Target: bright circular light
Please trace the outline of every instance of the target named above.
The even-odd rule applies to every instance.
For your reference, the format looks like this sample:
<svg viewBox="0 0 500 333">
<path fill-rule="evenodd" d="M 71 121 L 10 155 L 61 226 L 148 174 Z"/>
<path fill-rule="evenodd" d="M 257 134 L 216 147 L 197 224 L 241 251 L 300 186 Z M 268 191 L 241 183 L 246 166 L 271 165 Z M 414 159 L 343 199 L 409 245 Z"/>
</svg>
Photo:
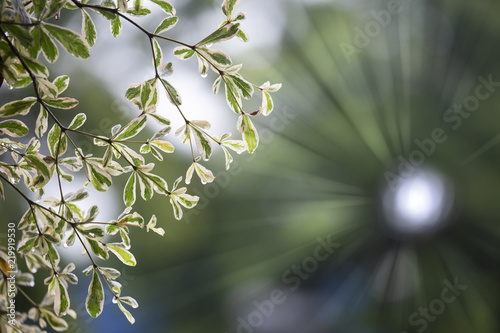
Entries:
<svg viewBox="0 0 500 333">
<path fill-rule="evenodd" d="M 391 188 L 387 188 L 384 195 L 384 212 L 390 227 L 394 231 L 405 234 L 420 234 L 430 232 L 443 225 L 449 212 L 451 204 L 451 192 L 448 184 L 442 176 L 432 170 L 415 170 L 411 175 L 401 178 L 397 184 Z"/>
</svg>

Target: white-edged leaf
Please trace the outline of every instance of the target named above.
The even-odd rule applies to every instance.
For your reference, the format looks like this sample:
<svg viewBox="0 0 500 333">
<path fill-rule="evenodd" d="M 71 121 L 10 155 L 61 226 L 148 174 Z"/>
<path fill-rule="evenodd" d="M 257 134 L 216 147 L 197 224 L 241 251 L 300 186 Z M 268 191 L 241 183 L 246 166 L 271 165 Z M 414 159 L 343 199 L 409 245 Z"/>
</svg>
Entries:
<svg viewBox="0 0 500 333">
<path fill-rule="evenodd" d="M 132 324 L 136 323 L 134 318 L 129 311 L 124 308 L 120 301 L 117 302 L 119 308 L 126 317 L 128 321 Z"/>
<path fill-rule="evenodd" d="M 195 53 L 195 51 L 191 48 L 183 46 L 179 46 L 179 47 L 174 48 L 173 52 L 176 57 L 180 60 L 186 60 L 193 56 Z"/>
<path fill-rule="evenodd" d="M 155 30 L 154 34 L 160 34 L 169 30 L 173 28 L 177 23 L 179 18 L 175 16 L 173 16 L 165 19 L 161 22 Z"/>
<path fill-rule="evenodd" d="M 112 139 L 117 141 L 120 140 L 125 140 L 131 138 L 135 136 L 145 127 L 147 120 L 147 118 L 145 114 L 134 119 L 125 126 L 120 131 L 120 132 Z"/>
<path fill-rule="evenodd" d="M 45 108 L 41 106 L 40 111 L 36 120 L 35 129 L 35 134 L 36 134 L 38 138 L 40 138 L 44 135 L 48 128 L 48 114 Z"/>
<path fill-rule="evenodd" d="M 12 137 L 22 137 L 28 134 L 29 130 L 27 126 L 21 121 L 16 119 L 8 119 L 10 120 L 1 121 L 0 124 L 0 133 L 5 134 Z"/>
<path fill-rule="evenodd" d="M 81 127 L 85 122 L 87 118 L 86 114 L 84 113 L 78 113 L 73 119 L 68 127 L 70 129 L 77 129 Z"/>
<path fill-rule="evenodd" d="M 161 65 L 163 61 L 163 55 L 162 50 L 158 42 L 153 38 L 152 40 L 154 52 L 154 63 L 156 67 L 162 66 Z"/>
<path fill-rule="evenodd" d="M 239 117 L 238 122 L 238 130 L 242 135 L 244 140 L 247 144 L 249 153 L 252 154 L 256 149 L 258 145 L 259 141 L 259 137 L 256 129 L 252 122 L 247 114 L 244 114 Z"/>
<path fill-rule="evenodd" d="M 82 8 L 82 27 L 81 32 L 82 36 L 84 36 L 89 46 L 94 46 L 97 36 L 97 32 L 94 24 L 88 13 L 84 10 Z"/>
<path fill-rule="evenodd" d="M 202 165 L 198 163 L 194 163 L 195 167 L 195 170 L 200 179 L 202 184 L 211 183 L 215 178 L 212 172 Z"/>
<path fill-rule="evenodd" d="M 24 99 L 7 103 L 0 107 L 0 117 L 5 118 L 20 115 L 24 116 L 28 114 L 31 108 L 38 100 L 34 97 L 26 97 Z"/>
<path fill-rule="evenodd" d="M 69 308 L 70 304 L 70 301 L 67 289 L 66 288 L 61 282 L 58 278 L 54 277 L 55 281 L 55 285 L 54 292 L 55 290 L 54 305 L 54 311 L 57 316 L 63 316 Z"/>
<path fill-rule="evenodd" d="M 115 246 L 108 245 L 107 248 L 113 253 L 117 256 L 117 258 L 125 264 L 129 266 L 135 266 L 137 262 L 133 254 L 127 250 L 124 249 L 119 247 Z"/>
<path fill-rule="evenodd" d="M 150 0 L 154 3 L 161 7 L 163 11 L 166 11 L 164 12 L 173 16 L 176 14 L 176 11 L 174 7 L 168 2 L 164 0 Z"/>
<path fill-rule="evenodd" d="M 89 314 L 94 318 L 98 317 L 102 313 L 104 305 L 104 291 L 102 283 L 98 273 L 94 268 L 91 282 L 88 289 L 88 294 L 86 300 L 86 308 Z"/>
<path fill-rule="evenodd" d="M 136 199 L 136 174 L 137 173 L 133 172 L 128 179 L 124 189 L 123 196 L 123 200 L 126 206 L 129 207 L 133 205 Z"/>
<path fill-rule="evenodd" d="M 44 23 L 43 28 L 53 37 L 65 48 L 67 52 L 76 57 L 87 59 L 90 55 L 90 49 L 88 45 L 81 36 L 71 30 L 55 25 L 48 23 Z"/>
</svg>

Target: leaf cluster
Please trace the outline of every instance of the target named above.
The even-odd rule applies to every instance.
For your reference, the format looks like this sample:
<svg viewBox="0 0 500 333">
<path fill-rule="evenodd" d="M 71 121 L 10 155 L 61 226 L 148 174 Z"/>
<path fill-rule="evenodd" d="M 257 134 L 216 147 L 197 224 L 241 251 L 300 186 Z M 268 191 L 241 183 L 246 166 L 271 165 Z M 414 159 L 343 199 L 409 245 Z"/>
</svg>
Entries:
<svg viewBox="0 0 500 333">
<path fill-rule="evenodd" d="M 86 309 L 93 318 L 102 314 L 105 298 L 104 288 L 108 288 L 113 293 L 113 301 L 132 324 L 135 320 L 127 307 L 135 308 L 139 305 L 131 296 L 122 296 L 122 285 L 117 281 L 121 273 L 115 268 L 100 264 L 113 256 L 126 265 L 135 266 L 137 262 L 131 250 L 130 228 L 144 229 L 164 236 L 165 230 L 157 225 L 155 214 L 148 221 L 132 208 L 138 197 L 149 201 L 155 194 L 168 197 L 176 219 L 182 219 L 183 210 L 195 207 L 199 199 L 180 183 L 190 184 L 195 172 L 203 184 L 212 182 L 215 175 L 200 161 L 208 161 L 217 145 L 224 152 L 226 169 L 231 167 L 232 153 L 254 153 L 259 143 L 259 136 L 251 118 L 260 114 L 269 115 L 273 109 L 272 93 L 280 89 L 280 84 L 255 85 L 244 78 L 241 64 L 233 64 L 230 55 L 212 46 L 236 37 L 244 41 L 249 40 L 240 23 L 246 18 L 243 13 L 234 14 L 238 0 L 223 0 L 222 11 L 225 19 L 217 29 L 195 44 L 189 44 L 168 37 L 166 33 L 177 25 L 179 19 L 172 4 L 163 0 L 152 0 L 153 5 L 164 12 L 164 17 L 154 31 L 148 31 L 136 22 L 133 18 L 150 15 L 152 11 L 139 0 L 105 0 L 97 4 L 76 0 L 0 1 L 0 83 L 16 89 L 31 86 L 33 94 L 25 99 L 10 101 L 0 107 L 0 196 L 4 198 L 4 186 L 11 186 L 26 203 L 27 208 L 16 227 L 22 232 L 22 239 L 17 245 L 17 252 L 24 262 L 27 269 L 18 275 L 16 292 L 23 295 L 33 306 L 24 314 L 19 314 L 16 323 L 10 323 L 6 317 L 8 264 L 7 250 L 0 249 L 0 326 L 1 332 L 28 331 L 38 332 L 49 324 L 55 331 L 65 331 L 68 326 L 65 316 L 75 317 L 67 285 L 80 283 L 73 263 L 62 264 L 60 250 L 79 244 L 90 265 L 83 270 L 89 281 Z M 124 96 L 137 108 L 137 115 L 126 124 L 115 124 L 108 136 L 94 135 L 85 131 L 87 116 L 85 112 L 76 112 L 69 123 L 62 122 L 59 115 L 78 109 L 78 99 L 64 95 L 71 79 L 65 74 L 52 79 L 47 64 L 55 64 L 62 50 L 77 58 L 88 58 L 99 34 L 94 23 L 97 15 L 108 21 L 113 37 L 120 35 L 124 23 L 139 29 L 149 41 L 154 76 L 144 81 L 130 85 Z M 174 64 L 164 58 L 163 43 L 177 44 L 172 56 L 181 60 L 196 58 L 199 72 L 202 79 L 214 74 L 213 91 L 217 95 L 222 85 L 230 113 L 236 114 L 236 127 L 241 139 L 230 139 L 232 132 L 217 136 L 210 131 L 211 125 L 207 120 L 188 119 L 189 111 L 183 108 L 181 93 L 169 82 L 174 72 Z M 192 157 L 184 177 L 180 175 L 171 185 L 155 172 L 155 163 L 149 161 L 150 156 L 159 163 L 175 151 L 174 145 L 164 138 L 171 132 L 170 115 L 158 108 L 160 94 L 165 94 L 185 123 L 174 131 L 183 144 L 190 144 Z M 99 221 L 99 207 L 95 205 L 84 211 L 80 203 L 90 196 L 88 186 L 105 193 L 112 185 L 115 177 L 127 177 L 123 192 L 124 212 L 112 221 Z M 34 274 L 49 273 L 44 280 L 47 290 L 41 302 L 31 300 L 24 288 L 34 286 Z M 77 32 L 57 24 L 62 15 L 81 16 L 81 31 Z M 101 147 L 102 154 L 95 156 L 84 151 L 76 143 L 76 137 L 90 137 L 96 147 Z M 247 112 L 242 101 L 252 99 L 255 91 L 261 91 L 262 105 L 256 112 Z M 74 182 L 78 174 L 87 178 L 81 189 L 75 192 L 64 191 L 65 183 Z M 60 196 L 45 195 L 45 187 L 53 178 L 57 182 Z M 158 123 L 162 128 L 151 135 L 145 134 L 149 122 Z M 31 127 L 22 119 L 31 113 L 36 113 L 36 124 Z M 38 325 L 28 325 L 28 319 Z M 28 195 L 22 187 L 33 193 Z"/>
</svg>

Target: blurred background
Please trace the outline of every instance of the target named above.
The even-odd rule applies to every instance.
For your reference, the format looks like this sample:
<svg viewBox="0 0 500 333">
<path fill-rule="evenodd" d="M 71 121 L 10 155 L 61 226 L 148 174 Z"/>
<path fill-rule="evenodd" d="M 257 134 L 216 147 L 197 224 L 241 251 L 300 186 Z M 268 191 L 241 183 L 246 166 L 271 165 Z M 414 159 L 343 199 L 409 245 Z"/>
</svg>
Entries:
<svg viewBox="0 0 500 333">
<path fill-rule="evenodd" d="M 224 171 L 222 154 L 215 155 L 209 164 L 217 180 L 206 187 L 194 180 L 189 191 L 201 197 L 198 207 L 187 213 L 183 221 L 176 221 L 163 196 L 135 204 L 144 217 L 155 213 L 166 236 L 132 230 L 132 248 L 139 265 L 122 269 L 123 294 L 134 296 L 141 306 L 132 312 L 137 322 L 131 326 L 108 296 L 103 314 L 93 321 L 83 308 L 89 279 L 81 275 L 79 286 L 71 287 L 72 305 L 80 317 L 71 326 L 71 332 L 108 332 L 313 333 L 336 332 L 357 333 L 464 332 L 492 333 L 500 331 L 500 230 L 498 226 L 500 189 L 500 79 L 499 2 L 492 1 L 432 0 L 372 1 L 352 0 L 241 0 L 239 9 L 248 15 L 242 25 L 251 38 L 247 45 L 233 40 L 220 48 L 230 52 L 235 63 L 244 63 L 243 74 L 254 83 L 283 82 L 283 88 L 274 95 L 275 109 L 269 118 L 256 118 L 262 143 L 255 156 L 239 155 L 229 172 Z M 65 65 L 53 69 L 52 75 L 69 74 L 72 79 L 67 95 L 80 99 L 79 111 L 90 115 L 85 130 L 106 136 L 115 122 L 125 123 L 136 111 L 121 97 L 128 85 L 152 77 L 147 39 L 128 25 L 118 39 L 111 38 L 107 21 L 96 19 L 102 31 L 88 61 L 61 58 Z M 200 79 L 194 62 L 173 61 L 171 46 L 164 44 L 164 56 L 172 58 L 176 71 L 171 81 L 181 93 L 189 118 L 211 120 L 218 135 L 234 128 L 235 121 L 221 96 L 212 97 L 210 87 L 215 77 Z M 181 19 L 171 36 L 189 42 L 196 42 L 222 21 L 218 1 L 210 0 L 172 1 Z M 89 199 L 106 206 L 99 218 L 112 220 L 124 209 L 121 197 L 124 179 L 111 191 Z M 170 184 L 189 167 L 188 150 L 161 163 L 162 173 Z M 15 201 L 14 193 L 7 191 L 8 200 L 0 205 L 0 216 L 16 221 L 24 203 Z M 67 260 L 76 260 L 80 272 L 88 265 L 77 252 L 66 256 Z M 165 101 L 164 110 L 180 126 L 172 107 Z M 1 102 L 12 99 L 12 93 L 1 87 Z M 79 31 L 80 19 L 61 17 Z M 161 13 L 141 23 L 155 27 Z M 180 141 L 171 134 L 168 138 L 181 152 Z M 83 150 L 92 151 L 92 143 L 82 141 Z"/>
</svg>

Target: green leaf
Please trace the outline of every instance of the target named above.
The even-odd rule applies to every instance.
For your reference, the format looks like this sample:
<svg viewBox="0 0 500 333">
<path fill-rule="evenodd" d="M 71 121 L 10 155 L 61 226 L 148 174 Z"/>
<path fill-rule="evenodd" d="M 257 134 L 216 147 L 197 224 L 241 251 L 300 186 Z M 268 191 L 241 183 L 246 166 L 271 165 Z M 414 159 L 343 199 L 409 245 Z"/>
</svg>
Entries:
<svg viewBox="0 0 500 333">
<path fill-rule="evenodd" d="M 12 137 L 22 137 L 28 134 L 29 130 L 28 128 L 22 121 L 18 120 L 6 120 L 1 122 L 0 123 L 0 133 L 8 135 Z"/>
<path fill-rule="evenodd" d="M 271 92 L 276 92 L 280 90 L 283 84 L 279 83 L 271 85 L 269 81 L 268 81 L 259 87 L 259 88 L 264 91 Z"/>
<path fill-rule="evenodd" d="M 125 155 L 126 158 L 132 161 L 133 164 L 137 167 L 144 165 L 145 162 L 143 157 L 136 152 L 125 145 L 115 142 L 114 146 L 118 149 L 119 153 Z"/>
<path fill-rule="evenodd" d="M 179 46 L 179 47 L 174 48 L 174 55 L 180 60 L 186 60 L 193 56 L 195 54 L 195 50 L 194 50 L 191 48 L 183 46 Z"/>
<path fill-rule="evenodd" d="M 4 104 L 0 109 L 0 117 L 5 118 L 20 115 L 24 116 L 28 114 L 31 108 L 38 100 L 34 97 L 27 97 L 23 99 Z"/>
<path fill-rule="evenodd" d="M 161 7 L 165 13 L 169 14 L 173 16 L 176 14 L 175 8 L 168 2 L 163 0 L 150 0 L 154 3 Z"/>
<path fill-rule="evenodd" d="M 122 248 L 115 246 L 108 245 L 107 248 L 113 253 L 117 256 L 117 258 L 125 264 L 129 266 L 135 266 L 136 264 L 136 260 L 132 253 Z"/>
<path fill-rule="evenodd" d="M 109 279 L 114 280 L 115 280 L 120 277 L 121 273 L 117 270 L 113 268 L 103 267 L 99 267 L 99 269 L 104 276 Z"/>
<path fill-rule="evenodd" d="M 200 75 L 204 78 L 208 75 L 209 65 L 208 61 L 204 58 L 198 54 L 197 53 L 198 63 L 198 67 Z"/>
<path fill-rule="evenodd" d="M 167 126 L 156 132 L 151 138 L 152 141 L 156 140 L 165 136 L 171 131 L 171 127 L 170 126 Z M 171 123 L 169 121 L 169 123 L 168 125 Z"/>
<path fill-rule="evenodd" d="M 175 16 L 164 19 L 160 24 L 159 24 L 154 33 L 155 34 L 159 34 L 167 31 L 173 28 L 177 23 L 179 18 Z"/>
<path fill-rule="evenodd" d="M 30 273 L 21 273 L 16 276 L 16 283 L 21 286 L 33 287 L 35 284 L 34 276 Z"/>
<path fill-rule="evenodd" d="M 199 201 L 199 197 L 190 195 L 186 193 L 187 188 L 183 187 L 183 188 L 178 189 L 172 193 L 177 199 L 181 205 L 189 209 L 190 209 L 196 206 L 197 202 Z"/>
<path fill-rule="evenodd" d="M 229 170 L 230 166 L 230 165 L 233 161 L 233 158 L 229 152 L 225 147 L 221 145 L 221 147 L 224 153 L 225 159 L 225 166 L 226 170 Z"/>
<path fill-rule="evenodd" d="M 113 139 L 113 140 L 117 141 L 126 140 L 135 136 L 145 127 L 147 120 L 147 118 L 145 114 L 134 119 L 130 122 L 124 127 L 121 130 Z"/>
<path fill-rule="evenodd" d="M 39 29 L 40 39 L 40 44 L 44 55 L 47 60 L 52 63 L 56 61 L 59 55 L 59 53 L 58 49 L 56 45 L 52 39 L 44 30 L 39 27 L 35 27 Z"/>
<path fill-rule="evenodd" d="M 163 84 L 167 92 L 167 96 L 170 102 L 175 105 L 180 105 L 182 104 L 182 100 L 176 89 L 167 81 L 165 79 L 161 79 L 161 81 Z"/>
<path fill-rule="evenodd" d="M 67 289 L 66 288 L 61 282 L 59 278 L 53 277 L 56 281 L 55 287 L 54 308 L 55 313 L 57 316 L 61 316 L 65 315 L 67 310 L 68 310 L 70 305 L 70 301 Z"/>
<path fill-rule="evenodd" d="M 44 134 L 48 128 L 48 114 L 44 107 L 40 107 L 40 111 L 35 124 L 35 133 L 39 139 L 40 138 L 44 135 Z"/>
<path fill-rule="evenodd" d="M 55 158 L 60 156 L 64 154 L 67 148 L 67 140 L 65 135 L 61 134 L 61 130 L 58 124 L 54 124 L 52 128 L 48 133 L 47 142 L 51 155 Z"/>
<path fill-rule="evenodd" d="M 124 314 L 131 324 L 133 324 L 135 323 L 135 319 L 134 318 L 129 311 L 125 309 L 119 300 L 117 302 L 119 308 Z"/>
<path fill-rule="evenodd" d="M 45 79 L 39 77 L 38 81 L 38 85 L 41 96 L 43 96 L 46 98 L 56 98 L 58 94 L 58 91 L 56 86 L 51 82 Z"/>
<path fill-rule="evenodd" d="M 158 124 L 163 125 L 170 125 L 170 120 L 160 115 L 154 113 L 150 113 L 149 116 L 153 117 Z"/>
<path fill-rule="evenodd" d="M 21 57 L 27 66 L 36 76 L 44 78 L 48 77 L 49 73 L 49 72 L 46 66 L 39 61 L 35 59 L 21 55 Z"/>
<path fill-rule="evenodd" d="M 153 37 L 152 41 L 154 50 L 154 63 L 156 67 L 158 67 L 162 64 L 163 60 L 163 54 L 161 49 L 157 41 Z"/>
<path fill-rule="evenodd" d="M 138 305 L 137 301 L 133 298 L 129 296 L 124 296 L 126 297 L 120 297 L 119 301 L 130 306 L 133 308 L 138 308 L 139 305 Z"/>
<path fill-rule="evenodd" d="M 175 198 L 171 196 L 170 201 L 171 204 L 173 209 L 175 219 L 177 220 L 181 220 L 183 215 L 182 209 L 181 208 L 177 200 L 175 200 Z"/>
<path fill-rule="evenodd" d="M 166 77 L 170 76 L 173 72 L 173 67 L 172 62 L 167 62 L 169 63 L 165 63 L 158 68 L 158 72 L 160 76 L 165 77 Z"/>
<path fill-rule="evenodd" d="M 139 185 L 141 197 L 145 200 L 148 201 L 152 198 L 154 193 L 151 185 L 151 181 L 147 178 L 141 175 L 139 175 Z"/>
<path fill-rule="evenodd" d="M 43 159 L 42 155 L 26 154 L 24 157 L 44 178 L 50 179 L 51 177 L 51 172 L 48 165 L 47 164 Z"/>
<path fill-rule="evenodd" d="M 161 161 L 163 161 L 163 157 L 159 150 L 154 147 L 151 147 L 151 152 L 154 157 L 158 160 Z"/>
<path fill-rule="evenodd" d="M 57 98 L 44 98 L 43 101 L 48 105 L 55 108 L 62 109 L 70 109 L 76 107 L 78 104 L 78 100 L 72 98 L 66 97 L 61 97 Z"/>
<path fill-rule="evenodd" d="M 206 161 L 210 158 L 211 155 L 213 150 L 212 145 L 209 138 L 203 133 L 201 131 L 194 127 L 192 127 L 192 129 L 195 134 L 194 138 L 196 143 L 197 149 L 203 159 Z"/>
<path fill-rule="evenodd" d="M 65 167 L 74 172 L 78 172 L 83 166 L 81 159 L 78 157 L 66 157 L 68 158 L 63 158 L 59 160 L 59 164 Z"/>
<path fill-rule="evenodd" d="M 27 210 L 20 220 L 18 225 L 18 229 L 21 230 L 22 230 L 29 226 L 34 221 L 32 209 L 31 208 Z"/>
<path fill-rule="evenodd" d="M 87 118 L 85 113 L 78 113 L 73 119 L 68 127 L 68 129 L 77 129 L 81 127 L 85 122 Z"/>
<path fill-rule="evenodd" d="M 212 90 L 214 94 L 218 94 L 218 90 L 219 91 L 222 80 L 222 76 L 218 76 L 216 80 L 214 82 L 212 86 Z"/>
<path fill-rule="evenodd" d="M 237 34 L 237 36 L 241 41 L 246 42 L 249 40 L 248 35 L 242 30 L 240 28 Z"/>
<path fill-rule="evenodd" d="M 48 0 L 50 1 L 47 6 L 45 11 L 43 14 L 41 19 L 44 20 L 51 18 L 60 12 L 60 11 L 67 1 L 68 0 Z"/>
<path fill-rule="evenodd" d="M 200 179 L 202 184 L 210 183 L 213 182 L 214 178 L 215 178 L 212 172 L 208 169 L 202 165 L 198 163 L 194 163 L 195 165 L 195 170 L 198 175 Z"/>
<path fill-rule="evenodd" d="M 229 56 L 229 55 L 222 51 L 218 50 L 210 49 L 202 47 L 203 48 L 198 48 L 197 50 L 205 56 L 212 64 L 214 63 L 223 66 L 223 67 L 228 66 L 232 64 L 232 62 Z"/>
<path fill-rule="evenodd" d="M 237 89 L 234 85 L 231 80 L 225 80 L 225 93 L 226 101 L 231 110 L 238 114 L 241 112 L 241 98 L 238 93 Z"/>
<path fill-rule="evenodd" d="M 87 243 L 88 242 L 92 252 L 98 257 L 101 259 L 106 260 L 108 260 L 109 256 L 107 247 L 106 247 L 100 242 L 89 239 L 87 239 Z"/>
<path fill-rule="evenodd" d="M 239 154 L 243 153 L 243 152 L 247 151 L 248 148 L 245 141 L 239 140 L 226 140 L 221 143 L 221 145 L 227 147 L 236 152 Z"/>
<path fill-rule="evenodd" d="M 127 0 L 118 0 L 118 7 L 121 12 L 126 12 L 128 9 Z"/>
<path fill-rule="evenodd" d="M 41 307 L 40 306 L 40 311 L 43 316 L 52 328 L 56 331 L 65 331 L 68 329 L 68 325 L 66 321 L 64 319 L 60 318 L 50 311 L 47 310 Z"/>
<path fill-rule="evenodd" d="M 102 15 L 105 19 L 109 20 L 113 20 L 116 18 L 116 14 L 108 10 L 100 9 L 96 8 L 92 8 L 92 9 Z M 113 4 L 113 7 L 109 7 L 114 9 L 114 4 L 111 0 L 111 4 Z M 104 3 L 107 3 L 107 1 L 104 1 L 101 5 L 105 6 L 104 5 Z M 106 6 L 104 7 L 108 7 L 110 6 Z"/>
<path fill-rule="evenodd" d="M 235 85 L 242 94 L 243 98 L 247 99 L 251 98 L 254 92 L 254 89 L 251 83 L 244 79 L 238 74 L 234 74 L 236 75 L 229 75 L 229 76 L 234 83 Z"/>
<path fill-rule="evenodd" d="M 141 144 L 140 150 L 139 150 L 141 154 L 146 154 L 151 152 L 151 146 L 150 148 L 149 144 L 143 144 L 142 146 Z"/>
<path fill-rule="evenodd" d="M 26 254 L 31 252 L 36 242 L 37 242 L 38 238 L 34 237 L 36 238 L 25 238 L 20 241 L 17 247 L 17 250 L 21 253 Z"/>
<path fill-rule="evenodd" d="M 266 91 L 263 90 L 262 93 L 262 104 L 260 108 L 260 112 L 262 112 L 264 116 L 267 116 L 272 112 L 273 108 L 273 101 L 270 94 Z"/>
<path fill-rule="evenodd" d="M 152 215 L 152 216 L 146 227 L 148 231 L 151 230 L 156 233 L 162 236 L 164 236 L 165 232 L 163 228 L 156 228 L 157 220 L 156 216 L 154 215 Z"/>
<path fill-rule="evenodd" d="M 143 6 L 143 1 L 141 0 L 134 0 L 134 10 L 139 11 Z"/>
<path fill-rule="evenodd" d="M 103 157 L 103 164 L 102 164 L 104 168 L 107 168 L 112 161 L 113 155 L 113 151 L 114 151 L 111 145 L 110 144 L 107 148 Z"/>
<path fill-rule="evenodd" d="M 37 207 L 36 210 L 41 220 L 45 225 L 50 227 L 56 230 L 61 219 L 57 216 L 55 214 L 52 210 L 43 209 Z"/>
<path fill-rule="evenodd" d="M 101 167 L 97 165 L 88 163 L 87 162 L 88 172 L 91 182 L 95 189 L 101 192 L 103 192 L 107 191 L 109 187 L 112 183 L 110 175 Z"/>
<path fill-rule="evenodd" d="M 66 90 L 69 84 L 70 78 L 68 75 L 60 75 L 62 76 L 58 76 L 53 82 L 56 87 L 58 91 L 58 94 L 60 94 Z"/>
<path fill-rule="evenodd" d="M 175 147 L 169 142 L 167 141 L 156 140 L 148 142 L 151 143 L 149 144 L 161 150 L 166 153 L 173 153 L 175 149 Z"/>
<path fill-rule="evenodd" d="M 221 42 L 232 38 L 238 34 L 239 28 L 239 23 L 227 23 L 219 28 L 211 34 L 195 45 L 199 46 Z"/>
<path fill-rule="evenodd" d="M 94 318 L 98 317 L 102 313 L 104 305 L 104 290 L 98 273 L 96 269 L 94 269 L 92 279 L 88 289 L 88 294 L 86 300 L 86 308 L 89 314 Z"/>
<path fill-rule="evenodd" d="M 35 15 L 38 18 L 40 18 L 40 16 L 45 7 L 47 0 L 33 0 Z"/>
<path fill-rule="evenodd" d="M 103 230 L 100 226 L 94 225 L 79 225 L 78 224 L 77 229 L 80 233 L 81 234 L 88 239 L 94 240 L 95 241 L 99 241 L 103 239 L 105 235 Z"/>
<path fill-rule="evenodd" d="M 59 26 L 47 23 L 44 23 L 43 27 L 65 48 L 67 52 L 76 57 L 87 59 L 90 55 L 90 51 L 89 47 L 80 35 L 68 29 L 60 27 Z"/>
<path fill-rule="evenodd" d="M 94 220 L 97 216 L 99 212 L 98 206 L 96 205 L 94 205 L 88 210 L 86 215 L 84 219 L 85 222 L 95 221 Z"/>
<path fill-rule="evenodd" d="M 128 179 L 124 189 L 123 198 L 124 203 L 127 207 L 131 207 L 134 203 L 136 199 L 136 174 L 137 173 L 133 172 Z"/>
<path fill-rule="evenodd" d="M 229 21 L 231 19 L 232 13 L 235 7 L 238 5 L 239 1 L 240 0 L 224 0 L 224 1 L 222 5 L 222 11 Z"/>
<path fill-rule="evenodd" d="M 134 9 L 135 10 L 128 10 L 127 13 L 136 16 L 146 16 L 152 13 L 151 12 L 149 9 L 145 8 L 142 8 L 138 10 Z"/>
<path fill-rule="evenodd" d="M 121 17 L 117 15 L 111 22 L 111 31 L 113 36 L 116 37 L 121 33 L 122 29 L 122 24 L 120 18 Z"/>
<path fill-rule="evenodd" d="M 125 97 L 129 100 L 131 100 L 138 97 L 141 93 L 141 84 L 132 84 L 134 85 L 130 85 L 125 94 Z"/>
<path fill-rule="evenodd" d="M 94 46 L 97 36 L 97 32 L 94 24 L 91 18 L 88 13 L 84 10 L 82 8 L 82 36 L 84 36 L 89 46 Z"/>
<path fill-rule="evenodd" d="M 33 47 L 35 45 L 35 41 L 30 31 L 29 27 L 22 26 L 13 24 L 3 24 L 2 27 L 4 29 L 22 45 L 29 47 Z"/>
<path fill-rule="evenodd" d="M 167 195 L 168 193 L 168 187 L 167 183 L 164 179 L 159 176 L 149 173 L 145 173 L 145 174 L 151 181 L 151 183 L 155 191 L 160 194 Z"/>
<path fill-rule="evenodd" d="M 256 149 L 258 145 L 259 141 L 259 137 L 255 127 L 247 114 L 244 114 L 239 117 L 238 124 L 238 129 L 243 136 L 244 141 L 247 143 L 249 153 L 252 154 Z"/>
<path fill-rule="evenodd" d="M 131 245 L 129 236 L 128 235 L 128 230 L 125 228 L 120 228 L 120 236 L 122 240 L 122 242 L 125 246 L 126 249 L 130 249 Z"/>
<path fill-rule="evenodd" d="M 77 191 L 78 192 L 70 193 L 66 194 L 64 197 L 66 203 L 71 202 L 75 202 L 83 200 L 89 197 L 90 195 L 87 189 L 83 188 Z"/>
</svg>

